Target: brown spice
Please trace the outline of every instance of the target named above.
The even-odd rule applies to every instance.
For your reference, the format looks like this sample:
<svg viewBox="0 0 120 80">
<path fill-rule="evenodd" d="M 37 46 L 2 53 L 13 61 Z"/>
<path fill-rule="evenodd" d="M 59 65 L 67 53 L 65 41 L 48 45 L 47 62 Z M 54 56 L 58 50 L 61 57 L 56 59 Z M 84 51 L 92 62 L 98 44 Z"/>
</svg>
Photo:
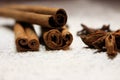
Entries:
<svg viewBox="0 0 120 80">
<path fill-rule="evenodd" d="M 85 35 L 93 33 L 97 31 L 97 30 L 101 30 L 107 32 L 111 32 L 110 27 L 110 25 L 103 25 L 102 28 L 98 29 L 90 28 L 84 24 L 82 24 L 80 25 L 84 28 L 82 30 L 77 32 L 77 34 L 78 36 L 83 35 Z"/>
<path fill-rule="evenodd" d="M 63 26 L 61 33 L 62 33 L 62 38 L 63 40 L 62 49 L 66 50 L 64 49 L 68 49 L 71 44 L 73 40 L 73 36 L 72 35 L 69 31 L 67 26 L 65 26 L 67 25 Z"/>
<path fill-rule="evenodd" d="M 63 49 L 68 49 L 73 40 L 73 38 L 72 34 L 68 31 L 67 26 L 63 26 L 66 24 L 67 20 L 67 15 L 64 9 L 58 8 L 52 8 L 40 6 L 21 5 L 6 5 L 8 6 L 4 6 L 0 8 L 0 16 L 13 18 L 18 21 L 27 23 L 32 24 L 38 24 L 42 26 L 42 39 L 47 47 L 50 49 L 56 50 Z M 38 40 L 36 34 L 31 35 L 31 33 L 35 33 L 33 30 L 32 32 L 33 28 L 29 26 L 32 26 L 30 25 L 24 25 L 20 24 L 21 28 L 23 26 L 27 26 L 23 28 L 23 32 L 25 32 L 25 34 L 27 37 L 27 43 L 25 46 L 26 48 L 26 45 L 28 46 L 27 47 L 35 50 L 38 46 L 37 44 Z M 33 40 L 37 40 L 36 41 L 34 44 Z M 20 46 L 21 48 L 24 46 Z"/>
<path fill-rule="evenodd" d="M 105 39 L 105 48 L 106 46 L 108 56 L 116 56 L 117 55 L 116 46 L 115 36 L 112 35 L 112 33 L 108 33 Z"/>
<path fill-rule="evenodd" d="M 117 51 L 119 51 L 120 53 L 120 30 L 118 30 L 113 33 L 113 34 L 115 37 L 116 42 L 117 46 Z"/>
<path fill-rule="evenodd" d="M 18 51 L 26 51 L 28 49 L 25 49 L 29 46 L 27 46 L 28 42 L 28 38 L 24 30 L 23 26 L 22 26 L 18 23 L 16 23 L 14 27 L 15 36 L 16 40 L 15 38 L 16 46 Z"/>
<path fill-rule="evenodd" d="M 119 44 L 120 44 L 119 40 L 120 42 L 120 30 L 115 31 L 111 31 L 109 28 L 110 25 L 103 25 L 103 27 L 99 29 L 92 29 L 85 26 L 83 29 L 84 30 L 78 31 L 80 32 L 79 36 L 80 36 L 83 42 L 91 48 L 94 48 L 99 50 L 100 51 L 104 51 L 106 48 L 107 52 L 107 53 L 110 58 L 114 58 L 117 54 L 117 50 L 118 52 L 120 48 Z"/>
<path fill-rule="evenodd" d="M 45 32 L 41 32 L 43 33 L 43 40 L 47 48 L 54 50 L 58 50 L 61 49 L 62 43 L 62 38 L 61 40 L 62 37 L 61 32 L 59 30 L 55 29 L 52 29 Z"/>
<path fill-rule="evenodd" d="M 53 28 L 57 28 L 62 26 L 66 24 L 67 20 L 67 15 L 64 9 L 58 8 L 53 8 L 38 6 L 22 5 L 11 5 L 7 6 L 3 6 L 1 9 L 0 7 L 0 16 L 8 17 L 16 19 L 18 21 L 22 21 L 27 22 L 33 24 L 38 24 L 45 27 Z"/>
<path fill-rule="evenodd" d="M 73 38 L 72 34 L 68 31 L 67 26 L 64 26 L 60 29 L 49 29 L 42 27 L 42 37 L 40 38 L 43 38 L 43 41 L 48 49 L 57 50 L 64 49 L 64 50 L 68 49 L 71 44 L 73 40 Z"/>
<path fill-rule="evenodd" d="M 107 34 L 103 31 L 96 31 L 96 32 L 86 35 L 80 35 L 81 38 L 85 44 L 92 48 L 96 47 L 94 45 L 96 44 L 95 40 L 96 41 L 101 37 Z M 95 42 L 95 43 L 94 44 L 94 42 Z"/>
<path fill-rule="evenodd" d="M 24 28 L 26 33 L 28 37 L 28 46 L 33 50 L 38 50 L 39 48 L 39 40 L 37 35 L 32 25 L 27 23 L 23 23 L 23 26 L 26 26 Z"/>
<path fill-rule="evenodd" d="M 34 30 L 33 26 L 27 23 L 20 22 L 16 22 L 15 26 L 14 27 L 15 36 L 16 40 L 15 38 L 16 46 L 18 51 L 35 51 L 39 50 L 39 41 L 37 36 Z"/>
</svg>

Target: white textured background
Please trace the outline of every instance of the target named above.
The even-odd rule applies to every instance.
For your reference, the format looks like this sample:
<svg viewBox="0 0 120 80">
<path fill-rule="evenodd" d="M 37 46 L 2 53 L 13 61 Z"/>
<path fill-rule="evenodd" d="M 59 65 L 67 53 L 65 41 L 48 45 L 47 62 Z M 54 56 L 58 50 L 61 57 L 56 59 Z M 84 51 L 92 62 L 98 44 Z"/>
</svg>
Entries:
<svg viewBox="0 0 120 80">
<path fill-rule="evenodd" d="M 80 25 L 80 23 L 85 23 L 85 24 L 94 28 L 98 28 L 102 26 L 104 24 L 109 24 L 111 25 L 111 29 L 115 30 L 120 28 L 120 9 L 119 2 L 114 1 L 114 0 L 110 2 L 109 1 L 91 0 L 86 0 L 60 1 L 51 1 L 47 0 L 49 1 L 29 2 L 29 4 L 34 4 L 45 5 L 55 7 L 61 7 L 65 9 L 66 10 L 69 17 L 68 20 L 67 24 L 68 23 L 70 27 L 70 32 L 73 34 L 74 38 L 72 45 L 70 46 L 70 50 L 66 51 L 61 50 L 57 51 L 46 51 L 44 46 L 40 45 L 40 51 L 37 52 L 33 52 L 19 53 L 16 51 L 14 35 L 13 31 L 2 25 L 10 24 L 10 25 L 14 23 L 14 21 L 10 19 L 0 18 L 0 80 L 120 80 L 120 54 L 118 54 L 116 58 L 113 60 L 108 59 L 108 58 L 105 52 L 94 54 L 95 50 L 88 49 L 82 48 L 86 46 L 81 40 L 80 38 L 76 36 L 76 32 L 82 29 Z M 36 30 L 39 35 L 39 26 L 35 26 Z"/>
</svg>

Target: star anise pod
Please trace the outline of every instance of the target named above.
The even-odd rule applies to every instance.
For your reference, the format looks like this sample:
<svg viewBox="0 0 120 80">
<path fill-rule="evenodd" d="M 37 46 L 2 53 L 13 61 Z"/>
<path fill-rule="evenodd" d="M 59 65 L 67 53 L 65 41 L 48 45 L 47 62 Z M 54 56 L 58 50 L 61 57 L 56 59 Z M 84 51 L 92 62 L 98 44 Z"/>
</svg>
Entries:
<svg viewBox="0 0 120 80">
<path fill-rule="evenodd" d="M 88 45 L 90 48 L 95 48 L 95 46 L 94 46 L 95 44 L 97 44 L 97 43 L 93 43 L 100 39 L 98 39 L 106 35 L 106 32 L 103 31 L 102 30 L 99 30 L 87 35 L 80 35 L 80 36 L 82 40 L 85 44 Z M 94 45 L 93 44 L 94 44 Z"/>
<path fill-rule="evenodd" d="M 103 25 L 103 27 L 99 29 L 94 29 L 86 27 L 88 26 L 83 25 L 81 26 L 85 26 L 83 28 L 83 30 L 79 31 L 79 35 L 84 43 L 87 45 L 89 46 L 87 47 L 98 49 L 98 51 L 101 51 L 106 50 L 109 57 L 112 58 L 116 56 L 117 55 L 117 51 L 119 51 L 120 47 L 120 30 L 115 31 L 111 31 L 109 28 L 109 25 Z"/>
<path fill-rule="evenodd" d="M 102 28 L 98 29 L 90 28 L 85 25 L 86 24 L 82 24 L 80 25 L 84 28 L 82 30 L 77 32 L 77 36 L 90 34 L 96 32 L 97 30 L 101 30 L 107 32 L 111 32 L 110 27 L 110 25 L 103 25 Z"/>
<path fill-rule="evenodd" d="M 118 50 L 116 51 L 120 51 L 120 30 L 118 30 L 113 33 L 113 34 L 115 37 L 116 42 L 117 46 L 117 48 Z"/>
</svg>

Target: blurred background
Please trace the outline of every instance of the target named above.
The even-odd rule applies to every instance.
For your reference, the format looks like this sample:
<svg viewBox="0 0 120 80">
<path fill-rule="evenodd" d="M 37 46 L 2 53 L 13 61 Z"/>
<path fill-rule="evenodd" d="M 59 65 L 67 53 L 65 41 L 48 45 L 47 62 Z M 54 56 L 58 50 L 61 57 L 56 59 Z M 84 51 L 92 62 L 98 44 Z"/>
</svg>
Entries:
<svg viewBox="0 0 120 80">
<path fill-rule="evenodd" d="M 86 45 L 81 41 L 80 37 L 76 36 L 77 31 L 81 30 L 82 28 L 79 24 L 83 23 L 93 28 L 99 28 L 104 24 L 110 24 L 112 30 L 115 30 L 120 29 L 120 1 L 114 0 L 0 0 L 1 5 L 14 3 L 17 4 L 23 4 L 40 5 L 54 7 L 63 8 L 66 10 L 68 17 L 67 23 L 70 27 L 69 30 L 73 35 L 74 39 L 73 42 L 70 47 L 70 50 L 65 51 L 61 50 L 51 51 L 46 51 L 44 46 L 40 45 L 40 51 L 36 52 L 26 52 L 25 54 L 21 54 L 17 52 L 16 51 L 14 32 L 11 30 L 5 27 L 4 24 L 14 24 L 14 20 L 6 18 L 0 17 L 0 80 L 41 80 L 39 79 L 46 80 L 74 80 L 72 79 L 79 80 L 120 80 L 120 54 L 113 60 L 108 59 L 106 52 L 104 52 L 93 54 L 97 51 L 96 50 L 86 49 Z M 36 31 L 39 33 L 40 30 L 38 28 L 40 27 L 35 25 Z"/>
</svg>

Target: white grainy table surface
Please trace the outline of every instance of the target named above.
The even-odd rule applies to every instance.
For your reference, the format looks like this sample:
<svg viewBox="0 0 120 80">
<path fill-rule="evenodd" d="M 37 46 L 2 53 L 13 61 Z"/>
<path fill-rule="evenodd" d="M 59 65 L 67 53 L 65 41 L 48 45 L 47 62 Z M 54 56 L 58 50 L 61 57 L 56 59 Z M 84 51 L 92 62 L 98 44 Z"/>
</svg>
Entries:
<svg viewBox="0 0 120 80">
<path fill-rule="evenodd" d="M 94 28 L 98 28 L 102 26 L 104 24 L 109 24 L 111 25 L 111 29 L 115 30 L 120 28 L 120 9 L 118 2 L 109 2 L 107 1 L 105 2 L 97 0 L 96 1 L 90 0 L 77 0 L 69 1 L 71 0 L 67 1 L 44 1 L 34 2 L 29 2 L 29 4 L 33 4 L 44 5 L 55 7 L 60 7 L 64 8 L 67 12 L 68 16 L 68 23 L 70 27 L 70 32 L 73 34 L 74 38 L 73 42 L 70 47 L 70 50 L 65 51 L 61 50 L 51 51 L 46 51 L 44 46 L 40 45 L 40 51 L 36 52 L 32 52 L 18 53 L 16 50 L 14 35 L 13 31 L 10 29 L 4 26 L 4 25 L 8 24 L 10 25 L 14 24 L 14 21 L 10 19 L 7 19 L 0 17 L 0 80 L 120 80 L 120 54 L 118 54 L 116 58 L 113 60 L 108 59 L 106 52 L 103 52 L 95 54 L 94 53 L 96 50 L 82 48 L 86 46 L 81 40 L 80 38 L 76 36 L 76 32 L 82 29 L 80 25 L 82 23 L 84 23 Z M 35 26 L 35 28 L 38 34 L 40 33 L 39 30 L 39 26 Z"/>
</svg>

